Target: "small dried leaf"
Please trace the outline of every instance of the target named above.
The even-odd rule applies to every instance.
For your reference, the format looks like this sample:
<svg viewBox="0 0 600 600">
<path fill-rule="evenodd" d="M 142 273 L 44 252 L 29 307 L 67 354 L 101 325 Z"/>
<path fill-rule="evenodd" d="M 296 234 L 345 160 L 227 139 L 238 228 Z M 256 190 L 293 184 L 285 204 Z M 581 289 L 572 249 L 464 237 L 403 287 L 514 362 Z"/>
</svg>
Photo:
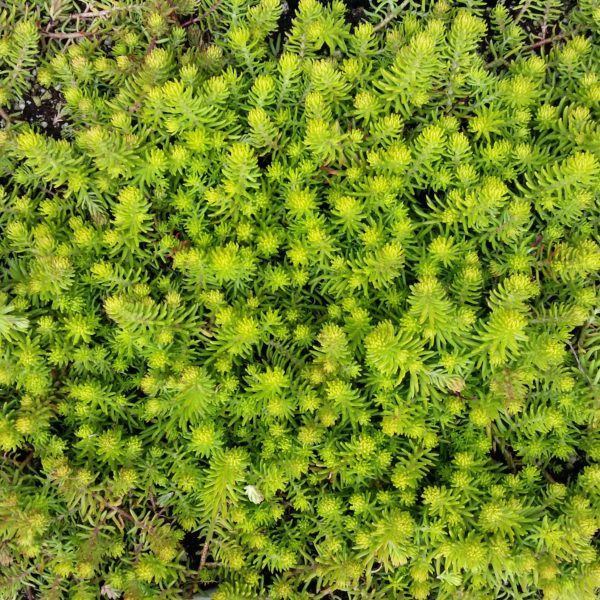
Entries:
<svg viewBox="0 0 600 600">
<path fill-rule="evenodd" d="M 264 500 L 264 495 L 254 485 L 248 485 L 245 487 L 245 491 L 250 501 L 256 504 L 261 504 Z"/>
</svg>

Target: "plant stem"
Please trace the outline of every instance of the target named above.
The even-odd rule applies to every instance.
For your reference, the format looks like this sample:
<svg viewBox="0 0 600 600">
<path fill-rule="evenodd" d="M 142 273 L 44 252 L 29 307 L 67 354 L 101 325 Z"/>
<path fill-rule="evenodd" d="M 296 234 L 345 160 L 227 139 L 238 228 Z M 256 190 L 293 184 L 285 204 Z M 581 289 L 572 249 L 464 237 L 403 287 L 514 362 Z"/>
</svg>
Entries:
<svg viewBox="0 0 600 600">
<path fill-rule="evenodd" d="M 70 20 L 83 19 L 89 19 L 106 17 L 111 15 L 116 12 L 130 10 L 138 10 L 142 8 L 141 4 L 140 6 L 118 6 L 103 10 L 97 11 L 87 11 L 79 13 L 67 15 Z"/>
<path fill-rule="evenodd" d="M 396 18 L 409 3 L 409 0 L 405 0 L 401 5 L 394 9 L 389 11 L 385 18 L 376 25 L 374 26 L 373 31 L 377 32 L 383 29 L 395 18 Z"/>
<path fill-rule="evenodd" d="M 199 564 L 198 571 L 200 571 L 206 566 L 209 550 L 209 546 L 213 535 L 216 522 L 218 515 L 212 520 L 208 531 L 206 537 L 204 545 L 202 551 Z"/>
<path fill-rule="evenodd" d="M 524 51 L 528 51 L 533 50 L 566 38 L 566 33 L 563 32 L 551 37 L 542 39 L 534 43 L 527 46 L 522 49 Z M 491 61 L 485 65 L 487 69 L 493 68 L 506 62 L 511 55 L 516 54 L 519 50 L 512 50 L 507 56 L 495 59 L 496 60 Z"/>
<path fill-rule="evenodd" d="M 11 123 L 11 119 L 9 115 L 0 107 L 0 118 L 1 118 L 5 121 L 6 125 L 9 125 Z"/>
<path fill-rule="evenodd" d="M 42 32 L 42 36 L 53 39 L 77 39 L 87 37 L 92 37 L 96 35 L 96 32 Z"/>
<path fill-rule="evenodd" d="M 217 9 L 223 0 L 215 0 L 211 7 L 201 15 L 197 17 L 191 19 L 181 24 L 184 28 L 196 23 L 204 19 Z"/>
<path fill-rule="evenodd" d="M 576 352 L 574 347 L 571 342 L 568 342 L 568 345 L 572 353 L 575 358 L 579 371 L 582 373 L 586 380 L 590 385 L 593 383 L 584 369 Z"/>
<path fill-rule="evenodd" d="M 563 31 L 562 33 L 558 34 L 555 36 L 549 38 L 545 38 L 527 47 L 529 50 L 538 48 L 551 43 L 562 40 L 567 36 Z"/>
</svg>

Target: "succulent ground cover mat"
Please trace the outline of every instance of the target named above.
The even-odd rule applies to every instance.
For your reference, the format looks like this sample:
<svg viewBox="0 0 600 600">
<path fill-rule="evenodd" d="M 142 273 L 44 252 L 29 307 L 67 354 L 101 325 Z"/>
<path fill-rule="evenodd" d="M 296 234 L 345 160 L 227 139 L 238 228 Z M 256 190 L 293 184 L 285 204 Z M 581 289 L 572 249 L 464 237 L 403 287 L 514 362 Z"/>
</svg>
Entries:
<svg viewBox="0 0 600 600">
<path fill-rule="evenodd" d="M 436 1 L 123 0 L 0 1 L 0 600 L 177 599 L 211 597 L 215 600 L 594 600 L 600 587 L 600 347 L 598 274 L 600 270 L 600 0 Z"/>
</svg>

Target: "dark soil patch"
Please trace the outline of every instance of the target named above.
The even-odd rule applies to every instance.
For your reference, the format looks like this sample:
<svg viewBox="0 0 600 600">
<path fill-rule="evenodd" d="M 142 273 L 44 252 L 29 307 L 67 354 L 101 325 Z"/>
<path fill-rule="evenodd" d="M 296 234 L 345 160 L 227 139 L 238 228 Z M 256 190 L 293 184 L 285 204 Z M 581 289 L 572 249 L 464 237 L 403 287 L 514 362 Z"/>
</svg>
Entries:
<svg viewBox="0 0 600 600">
<path fill-rule="evenodd" d="M 258 157 L 258 165 L 261 170 L 265 170 L 266 169 L 270 166 L 272 162 L 272 158 L 273 158 L 271 153 Z"/>
<path fill-rule="evenodd" d="M 510 445 L 501 443 L 498 439 L 492 446 L 490 450 L 490 456 L 493 461 L 502 465 L 506 468 L 507 471 L 514 473 L 518 473 L 522 468 L 521 462 L 518 456 Z"/>
<path fill-rule="evenodd" d="M 547 469 L 549 477 L 549 479 L 554 480 L 555 482 L 567 485 L 574 481 L 583 470 L 589 463 L 585 454 L 578 454 L 567 460 L 553 462 L 551 466 Z"/>
<path fill-rule="evenodd" d="M 291 29 L 293 20 L 295 16 L 298 6 L 298 0 L 288 0 L 282 3 L 283 9 L 278 22 L 278 26 L 274 36 L 280 35 L 283 39 Z"/>
<path fill-rule="evenodd" d="M 186 532 L 182 541 L 182 545 L 187 555 L 187 563 L 190 568 L 197 570 L 199 566 L 202 547 L 201 541 L 197 532 Z"/>
<path fill-rule="evenodd" d="M 369 0 L 347 0 L 345 4 L 347 9 L 346 16 L 346 20 L 353 26 L 357 25 L 364 20 L 367 11 L 369 10 L 371 3 Z"/>
<path fill-rule="evenodd" d="M 21 111 L 21 119 L 33 125 L 38 131 L 56 139 L 61 139 L 66 122 L 61 111 L 64 99 L 61 93 L 53 88 L 46 90 L 42 88 L 35 89 L 26 95 L 18 107 Z"/>
</svg>

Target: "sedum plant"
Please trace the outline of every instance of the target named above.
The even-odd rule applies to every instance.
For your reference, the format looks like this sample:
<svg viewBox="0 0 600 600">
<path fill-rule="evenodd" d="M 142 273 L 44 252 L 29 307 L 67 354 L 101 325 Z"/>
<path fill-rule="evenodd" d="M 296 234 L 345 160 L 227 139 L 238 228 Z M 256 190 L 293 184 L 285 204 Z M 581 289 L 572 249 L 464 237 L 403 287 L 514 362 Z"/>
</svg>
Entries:
<svg viewBox="0 0 600 600">
<path fill-rule="evenodd" d="M 0 46 L 0 392 L 0 598 L 89 599 L 189 598 L 216 584 L 215 599 L 502 599 L 593 600 L 600 585 L 597 530 L 600 516 L 600 332 L 598 321 L 600 154 L 600 3 L 539 0 L 489 6 L 477 1 L 375 2 L 353 23 L 342 1 L 301 0 L 292 16 L 278 0 L 184 0 L 90 4 L 25 2 L 3 10 Z M 32 96 L 47 108 L 46 91 L 54 90 L 56 116 L 64 125 L 54 137 L 18 110 Z"/>
</svg>

